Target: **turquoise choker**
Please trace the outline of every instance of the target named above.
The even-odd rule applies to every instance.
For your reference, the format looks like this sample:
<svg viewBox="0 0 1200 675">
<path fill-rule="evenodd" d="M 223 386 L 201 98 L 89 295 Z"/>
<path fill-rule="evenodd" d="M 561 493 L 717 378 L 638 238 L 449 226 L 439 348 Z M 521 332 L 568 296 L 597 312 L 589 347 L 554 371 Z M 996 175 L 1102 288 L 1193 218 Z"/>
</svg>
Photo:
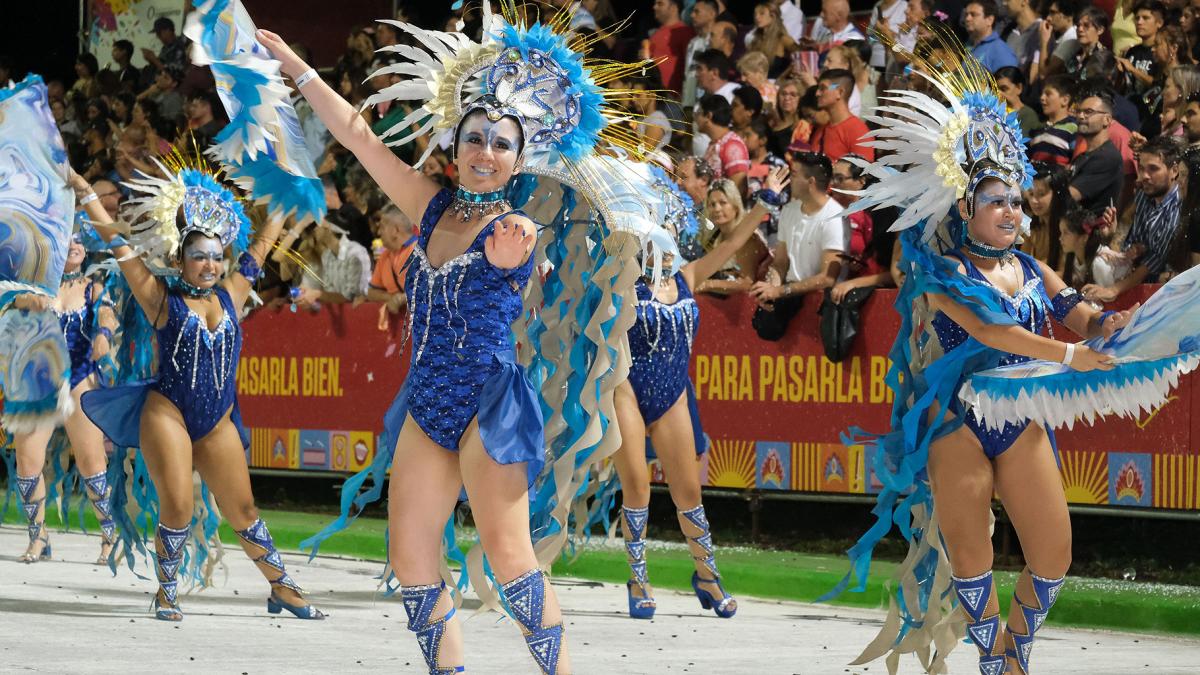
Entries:
<svg viewBox="0 0 1200 675">
<path fill-rule="evenodd" d="M 504 198 L 505 191 L 502 189 L 485 193 L 477 193 L 459 186 L 448 209 L 457 214 L 460 220 L 464 222 L 476 220 L 486 215 L 504 213 L 512 210 L 511 206 Z"/>
<path fill-rule="evenodd" d="M 62 274 L 61 283 L 70 283 L 75 281 L 83 277 L 83 272 L 78 270 L 74 272 L 65 272 Z"/>
<path fill-rule="evenodd" d="M 191 298 L 200 299 L 205 299 L 211 296 L 215 287 L 202 288 L 192 285 L 184 280 L 182 277 L 178 277 L 178 288 L 183 294 Z"/>
<path fill-rule="evenodd" d="M 966 235 L 966 248 L 969 253 L 978 257 L 997 260 L 1002 264 L 1006 264 L 1011 263 L 1014 257 L 1013 249 L 1015 245 L 1004 248 L 998 248 L 976 241 L 968 232 Z"/>
</svg>

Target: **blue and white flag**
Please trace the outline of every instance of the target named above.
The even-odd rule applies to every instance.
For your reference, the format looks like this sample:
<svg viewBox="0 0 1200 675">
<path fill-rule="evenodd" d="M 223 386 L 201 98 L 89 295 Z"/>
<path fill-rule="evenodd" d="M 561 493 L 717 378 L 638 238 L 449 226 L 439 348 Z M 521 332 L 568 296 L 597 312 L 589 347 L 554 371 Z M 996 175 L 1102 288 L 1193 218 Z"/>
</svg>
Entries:
<svg viewBox="0 0 1200 675">
<path fill-rule="evenodd" d="M 289 101 L 290 90 L 280 77 L 280 64 L 255 38 L 256 28 L 240 0 L 200 0 L 186 20 L 184 34 L 193 41 L 191 57 L 194 64 L 211 67 L 219 96 L 231 122 L 217 135 L 208 154 L 227 167 L 229 175 L 239 186 L 250 192 L 255 202 L 265 204 L 273 216 L 294 216 L 298 223 L 323 220 L 326 210 L 324 191 L 304 142 L 303 132 L 296 111 Z"/>
</svg>

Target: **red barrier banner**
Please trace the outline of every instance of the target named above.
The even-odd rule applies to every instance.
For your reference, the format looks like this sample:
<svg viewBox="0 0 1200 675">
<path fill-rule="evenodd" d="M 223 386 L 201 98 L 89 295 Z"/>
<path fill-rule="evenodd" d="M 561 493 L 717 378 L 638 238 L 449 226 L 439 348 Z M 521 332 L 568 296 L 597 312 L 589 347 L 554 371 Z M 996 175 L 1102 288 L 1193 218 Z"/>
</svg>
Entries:
<svg viewBox="0 0 1200 675">
<path fill-rule="evenodd" d="M 761 341 L 750 324 L 754 305 L 746 298 L 697 297 L 702 315 L 691 368 L 704 427 L 713 446 L 702 460 L 704 484 L 723 488 L 870 494 L 880 488 L 871 471 L 870 448 L 842 445 L 840 435 L 852 425 L 878 432 L 888 429 L 892 395 L 885 383 L 889 351 L 899 327 L 894 291 L 878 290 L 863 307 L 860 333 L 850 356 L 838 364 L 825 358 L 818 334 L 817 299 L 810 297 L 781 342 Z M 377 449 L 383 414 L 402 383 L 409 361 L 400 319 L 393 317 L 386 330 L 379 329 L 379 305 L 335 306 L 318 311 L 259 310 L 247 318 L 243 353 L 238 374 L 240 408 L 252 435 L 251 467 L 349 472 L 366 467 Z M 1057 432 L 1064 488 L 1071 503 L 1199 510 L 1200 506 L 1200 425 L 1200 397 L 1195 395 L 1196 375 L 1184 376 L 1167 404 L 1138 420 L 1109 417 L 1092 428 L 1083 423 Z M 1154 287 L 1144 287 L 1127 298 L 1130 304 L 1149 295 Z"/>
</svg>

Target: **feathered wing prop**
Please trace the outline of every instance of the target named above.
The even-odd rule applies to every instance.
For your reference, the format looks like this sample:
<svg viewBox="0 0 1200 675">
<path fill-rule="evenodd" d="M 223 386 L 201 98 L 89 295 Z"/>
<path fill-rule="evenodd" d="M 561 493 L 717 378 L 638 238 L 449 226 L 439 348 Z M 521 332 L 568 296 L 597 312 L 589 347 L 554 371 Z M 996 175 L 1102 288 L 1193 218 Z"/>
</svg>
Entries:
<svg viewBox="0 0 1200 675">
<path fill-rule="evenodd" d="M 1080 372 L 1058 363 L 1035 361 L 983 371 L 972 376 L 959 394 L 960 399 L 975 410 L 977 416 L 990 427 L 1001 427 L 1005 422 L 1020 423 L 1030 419 L 1049 428 L 1065 426 L 1069 428 L 1080 418 L 1092 424 L 1096 418 L 1111 414 L 1129 418 L 1152 412 L 1167 401 L 1180 376 L 1195 369 L 1200 362 L 1200 313 L 1192 309 L 1200 299 L 1200 268 L 1193 268 L 1172 279 L 1152 295 L 1133 315 L 1129 323 L 1108 339 L 1097 337 L 1084 342 L 1088 347 L 1114 355 L 1118 364 L 1113 370 Z"/>
<path fill-rule="evenodd" d="M 290 90 L 280 78 L 279 63 L 255 38 L 255 27 L 240 0 L 201 0 L 186 20 L 184 34 L 193 41 L 191 57 L 196 64 L 210 66 L 215 79 L 218 94 L 231 121 L 217 136 L 209 155 L 228 168 L 229 177 L 250 194 L 256 203 L 266 204 L 272 216 L 294 216 L 297 222 L 322 221 L 326 211 L 324 191 L 305 146 L 297 113 L 289 101 Z"/>
<path fill-rule="evenodd" d="M 54 312 L 28 312 L 11 309 L 11 302 L 23 292 L 55 296 L 61 279 L 73 224 L 74 194 L 66 184 L 69 173 L 66 149 L 49 110 L 45 86 L 39 76 L 31 75 L 14 87 L 0 90 L 0 389 L 3 393 L 3 411 L 0 422 L 9 432 L 25 432 L 56 424 L 60 416 L 69 413 L 71 402 L 66 381 L 69 365 L 65 343 Z"/>
</svg>

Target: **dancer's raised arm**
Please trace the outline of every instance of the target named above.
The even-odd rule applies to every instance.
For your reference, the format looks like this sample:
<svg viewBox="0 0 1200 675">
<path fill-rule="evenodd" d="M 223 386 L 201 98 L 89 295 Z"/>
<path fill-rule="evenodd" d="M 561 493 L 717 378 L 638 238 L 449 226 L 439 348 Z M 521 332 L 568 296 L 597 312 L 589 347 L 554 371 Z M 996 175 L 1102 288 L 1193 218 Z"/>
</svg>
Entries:
<svg viewBox="0 0 1200 675">
<path fill-rule="evenodd" d="M 256 231 L 254 240 L 245 252 L 241 254 L 233 271 L 222 283 L 231 296 L 235 307 L 242 308 L 248 298 L 251 289 L 261 272 L 261 266 L 267 257 L 282 231 L 286 218 L 271 216 L 265 224 Z"/>
<path fill-rule="evenodd" d="M 95 196 L 95 193 L 88 181 L 73 170 L 67 182 L 75 192 L 79 204 L 84 210 L 100 237 L 110 245 L 110 251 L 117 260 L 122 273 L 145 315 L 152 318 L 158 316 L 166 295 L 166 285 L 153 274 L 140 256 L 135 255 L 132 248 L 125 243 L 123 239 L 118 240 L 121 233 L 116 224 Z M 117 240 L 117 245 L 113 247 L 114 240 Z"/>
<path fill-rule="evenodd" d="M 298 84 L 298 89 L 338 142 L 351 151 L 388 197 L 414 222 L 419 222 L 427 205 L 440 189 L 439 185 L 401 160 L 378 138 L 355 108 L 313 72 L 310 78 L 304 76 L 313 69 L 300 59 L 280 36 L 270 31 L 260 29 L 255 36 L 281 62 L 281 71 Z"/>
</svg>

